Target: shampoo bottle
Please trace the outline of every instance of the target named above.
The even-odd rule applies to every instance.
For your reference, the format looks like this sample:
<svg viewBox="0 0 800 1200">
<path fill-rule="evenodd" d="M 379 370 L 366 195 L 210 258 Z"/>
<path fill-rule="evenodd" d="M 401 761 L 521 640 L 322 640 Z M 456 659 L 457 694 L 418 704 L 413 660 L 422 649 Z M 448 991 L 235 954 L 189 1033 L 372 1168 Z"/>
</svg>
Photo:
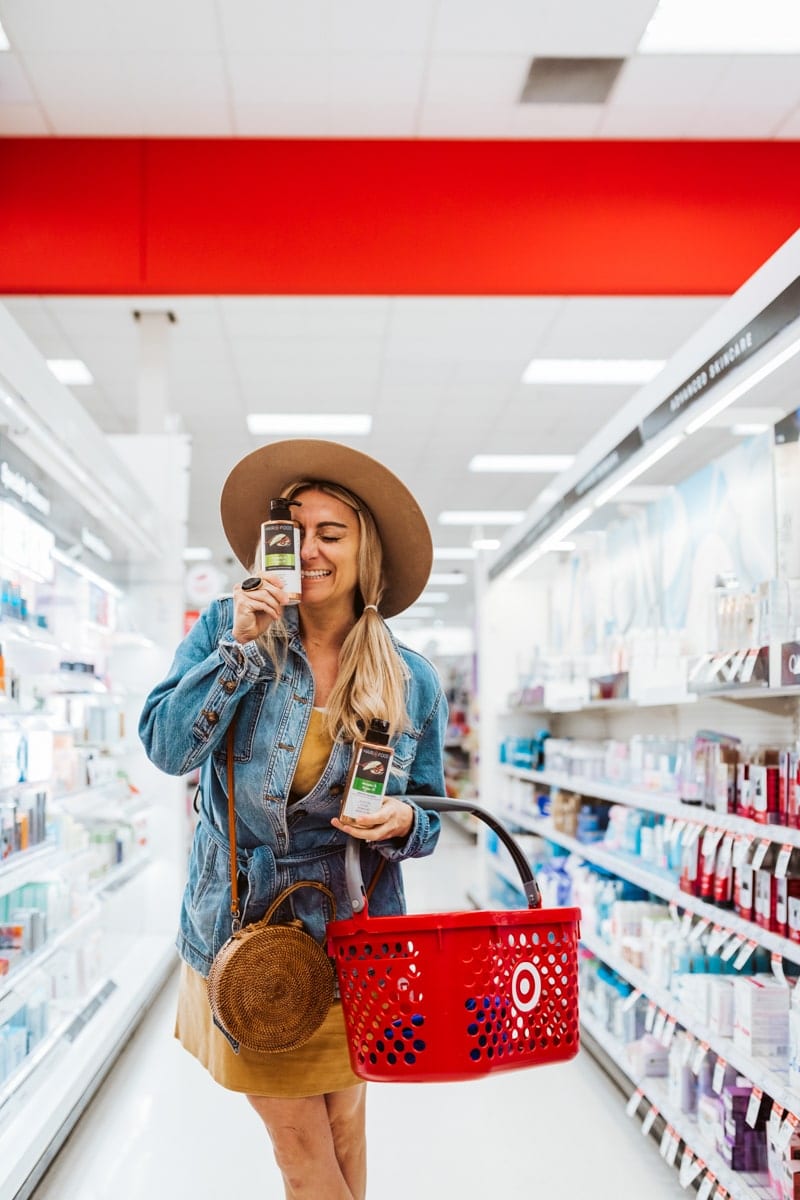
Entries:
<svg viewBox="0 0 800 1200">
<path fill-rule="evenodd" d="M 286 595 L 284 604 L 297 604 L 301 598 L 300 525 L 292 519 L 291 506 L 300 506 L 300 501 L 290 501 L 280 497 L 270 500 L 270 519 L 261 525 L 261 542 L 262 568 L 264 572 L 279 575 L 283 580 Z"/>
<path fill-rule="evenodd" d="M 388 722 L 374 718 L 364 739 L 354 743 L 353 758 L 344 793 L 339 819 L 346 824 L 354 824 L 357 818 L 376 813 L 384 800 L 394 752 L 389 748 Z"/>
</svg>

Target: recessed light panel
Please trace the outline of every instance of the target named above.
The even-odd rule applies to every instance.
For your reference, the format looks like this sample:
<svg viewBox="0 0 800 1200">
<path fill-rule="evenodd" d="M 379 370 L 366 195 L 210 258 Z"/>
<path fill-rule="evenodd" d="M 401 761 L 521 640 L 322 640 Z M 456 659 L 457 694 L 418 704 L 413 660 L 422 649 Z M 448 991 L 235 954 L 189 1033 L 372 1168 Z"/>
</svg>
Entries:
<svg viewBox="0 0 800 1200">
<path fill-rule="evenodd" d="M 796 0 L 760 0 L 757 4 L 750 0 L 660 0 L 640 42 L 637 52 L 656 54 L 800 54 L 800 6 Z"/>
<path fill-rule="evenodd" d="M 530 384 L 565 385 L 583 384 L 587 385 L 642 384 L 654 378 L 663 367 L 665 360 L 591 359 L 556 359 L 536 358 L 531 361 L 523 373 L 522 382 Z"/>
<path fill-rule="evenodd" d="M 62 383 L 68 386 L 82 386 L 91 385 L 94 380 L 85 363 L 78 359 L 47 359 L 47 365 L 53 375 Z"/>
<path fill-rule="evenodd" d="M 371 433 L 372 419 L 370 414 L 276 413 L 251 413 L 246 417 L 249 433 L 261 436 L 267 435 L 356 436 L 362 436 Z"/>
<path fill-rule="evenodd" d="M 469 470 L 475 472 L 512 473 L 557 473 L 571 466 L 574 460 L 573 455 L 532 455 L 501 454 L 497 455 L 475 455 L 469 463 Z"/>
</svg>

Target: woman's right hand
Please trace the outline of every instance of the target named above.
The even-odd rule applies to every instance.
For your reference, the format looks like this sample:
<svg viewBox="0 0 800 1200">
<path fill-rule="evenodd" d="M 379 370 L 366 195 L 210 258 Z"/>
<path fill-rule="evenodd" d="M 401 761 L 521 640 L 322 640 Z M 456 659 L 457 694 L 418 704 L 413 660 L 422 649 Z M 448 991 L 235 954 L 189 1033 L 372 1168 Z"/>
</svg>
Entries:
<svg viewBox="0 0 800 1200">
<path fill-rule="evenodd" d="M 249 578 L 260 578 L 260 584 L 257 588 L 245 589 L 238 583 L 233 590 L 234 616 L 232 635 L 235 640 L 241 643 L 252 641 L 265 632 L 268 627 L 282 616 L 285 590 L 282 578 L 276 575 L 264 575 Z"/>
</svg>

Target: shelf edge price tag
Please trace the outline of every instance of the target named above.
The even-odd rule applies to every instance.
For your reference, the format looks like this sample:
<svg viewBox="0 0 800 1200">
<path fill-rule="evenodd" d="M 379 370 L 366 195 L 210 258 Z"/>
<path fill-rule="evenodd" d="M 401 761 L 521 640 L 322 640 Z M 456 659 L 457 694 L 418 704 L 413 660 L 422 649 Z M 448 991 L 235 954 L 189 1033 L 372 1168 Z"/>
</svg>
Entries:
<svg viewBox="0 0 800 1200">
<path fill-rule="evenodd" d="M 745 1119 L 746 1124 L 751 1128 L 755 1128 L 757 1122 L 763 1096 L 763 1091 L 758 1087 L 753 1087 L 746 1112 Z"/>
<path fill-rule="evenodd" d="M 741 948 L 745 940 L 741 935 L 735 934 L 720 952 L 721 958 L 725 961 L 729 961 Z"/>
<path fill-rule="evenodd" d="M 633 1008 L 638 1000 L 642 995 L 642 990 L 637 988 L 629 994 L 623 1002 L 621 1007 L 623 1012 L 626 1012 Z"/>
<path fill-rule="evenodd" d="M 694 1164 L 694 1159 L 691 1151 L 686 1147 L 682 1157 L 679 1169 L 679 1182 L 684 1189 L 688 1188 L 693 1178 L 689 1174 Z"/>
<path fill-rule="evenodd" d="M 689 1064 L 695 1043 L 693 1038 L 687 1031 L 687 1034 L 681 1050 L 681 1065 L 685 1066 Z"/>
<path fill-rule="evenodd" d="M 771 955 L 771 965 L 773 974 L 782 984 L 787 982 L 784 970 L 782 953 L 773 951 Z"/>
<path fill-rule="evenodd" d="M 701 918 L 699 922 L 694 926 L 689 935 L 689 942 L 697 942 L 699 939 L 711 923 L 708 918 Z"/>
<path fill-rule="evenodd" d="M 641 1128 L 641 1133 L 646 1136 L 650 1131 L 658 1114 L 658 1107 L 653 1103 L 648 1110 L 643 1120 Z"/>
<path fill-rule="evenodd" d="M 670 1047 L 675 1035 L 677 1026 L 677 1017 L 671 1016 L 668 1020 L 665 1027 L 664 1033 L 661 1039 L 662 1044 L 668 1049 Z"/>
<path fill-rule="evenodd" d="M 694 914 L 690 911 L 686 911 L 683 916 L 681 926 L 681 935 L 686 938 L 689 935 L 692 925 Z"/>
<path fill-rule="evenodd" d="M 654 1021 L 652 1033 L 656 1040 L 660 1042 L 662 1041 L 668 1015 L 664 1010 L 660 1009 Z"/>
<path fill-rule="evenodd" d="M 716 1177 L 713 1173 L 709 1171 L 703 1180 L 698 1190 L 696 1200 L 708 1200 L 716 1182 Z"/>
<path fill-rule="evenodd" d="M 728 937 L 729 931 L 717 924 L 714 924 L 708 940 L 708 954 L 712 956 L 716 954 L 722 944 Z"/>
<path fill-rule="evenodd" d="M 644 1094 L 643 1089 L 639 1088 L 631 1096 L 626 1106 L 626 1113 L 630 1118 L 634 1115 Z"/>
<path fill-rule="evenodd" d="M 734 844 L 732 858 L 732 867 L 739 868 L 744 865 L 749 851 L 750 845 L 748 838 L 743 835 L 737 835 L 734 840 Z"/>
<path fill-rule="evenodd" d="M 660 1144 L 659 1151 L 662 1158 L 665 1158 L 671 1142 L 672 1132 L 670 1125 L 665 1124 Z"/>
<path fill-rule="evenodd" d="M 775 877 L 781 878 L 785 878 L 787 873 L 793 849 L 792 844 L 783 844 L 779 853 L 774 870 Z"/>
<path fill-rule="evenodd" d="M 715 1200 L 729 1200 L 729 1194 L 722 1184 L 718 1184 Z"/>
<path fill-rule="evenodd" d="M 681 1139 L 678 1133 L 674 1130 L 672 1130 L 672 1136 L 666 1157 L 666 1161 L 668 1165 L 674 1167 Z"/>
<path fill-rule="evenodd" d="M 776 1101 L 773 1102 L 768 1123 L 768 1132 L 773 1142 L 777 1144 L 777 1140 L 780 1134 L 782 1124 L 783 1112 L 783 1106 Z"/>
<path fill-rule="evenodd" d="M 734 967 L 738 969 L 744 966 L 756 949 L 757 945 L 756 941 L 751 939 L 741 946 L 734 962 Z"/>
<path fill-rule="evenodd" d="M 710 1047 L 708 1042 L 700 1041 L 696 1048 L 692 1062 L 691 1067 L 693 1074 L 698 1075 L 701 1069 L 703 1063 L 709 1051 Z"/>
<path fill-rule="evenodd" d="M 766 856 L 771 844 L 769 840 L 761 840 L 758 844 L 754 852 L 751 864 L 754 870 L 758 870 L 761 866 Z"/>
<path fill-rule="evenodd" d="M 788 1147 L 793 1135 L 797 1133 L 800 1129 L 800 1119 L 794 1112 L 789 1112 L 786 1117 L 776 1139 L 776 1146 L 781 1152 L 785 1152 Z"/>
<path fill-rule="evenodd" d="M 655 1019 L 657 1011 L 657 1006 L 654 1001 L 649 1001 L 645 1017 L 645 1028 L 646 1032 L 651 1033 L 653 1029 Z"/>
<path fill-rule="evenodd" d="M 715 1065 L 712 1082 L 712 1090 L 719 1095 L 722 1092 L 727 1064 L 724 1058 L 718 1057 Z"/>
</svg>

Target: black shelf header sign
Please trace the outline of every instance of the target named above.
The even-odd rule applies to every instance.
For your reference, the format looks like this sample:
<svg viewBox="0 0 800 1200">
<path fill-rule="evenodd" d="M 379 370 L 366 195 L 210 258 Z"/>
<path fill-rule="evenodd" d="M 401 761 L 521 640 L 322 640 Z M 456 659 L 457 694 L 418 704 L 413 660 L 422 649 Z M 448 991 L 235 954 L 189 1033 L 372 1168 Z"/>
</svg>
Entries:
<svg viewBox="0 0 800 1200">
<path fill-rule="evenodd" d="M 590 492 L 702 398 L 735 367 L 757 352 L 784 328 L 800 315 L 800 277 L 798 277 L 745 326 L 741 329 L 649 414 L 599 462 L 593 467 L 533 526 L 488 569 L 490 580 L 500 575 L 524 553 L 533 546 Z"/>
</svg>

